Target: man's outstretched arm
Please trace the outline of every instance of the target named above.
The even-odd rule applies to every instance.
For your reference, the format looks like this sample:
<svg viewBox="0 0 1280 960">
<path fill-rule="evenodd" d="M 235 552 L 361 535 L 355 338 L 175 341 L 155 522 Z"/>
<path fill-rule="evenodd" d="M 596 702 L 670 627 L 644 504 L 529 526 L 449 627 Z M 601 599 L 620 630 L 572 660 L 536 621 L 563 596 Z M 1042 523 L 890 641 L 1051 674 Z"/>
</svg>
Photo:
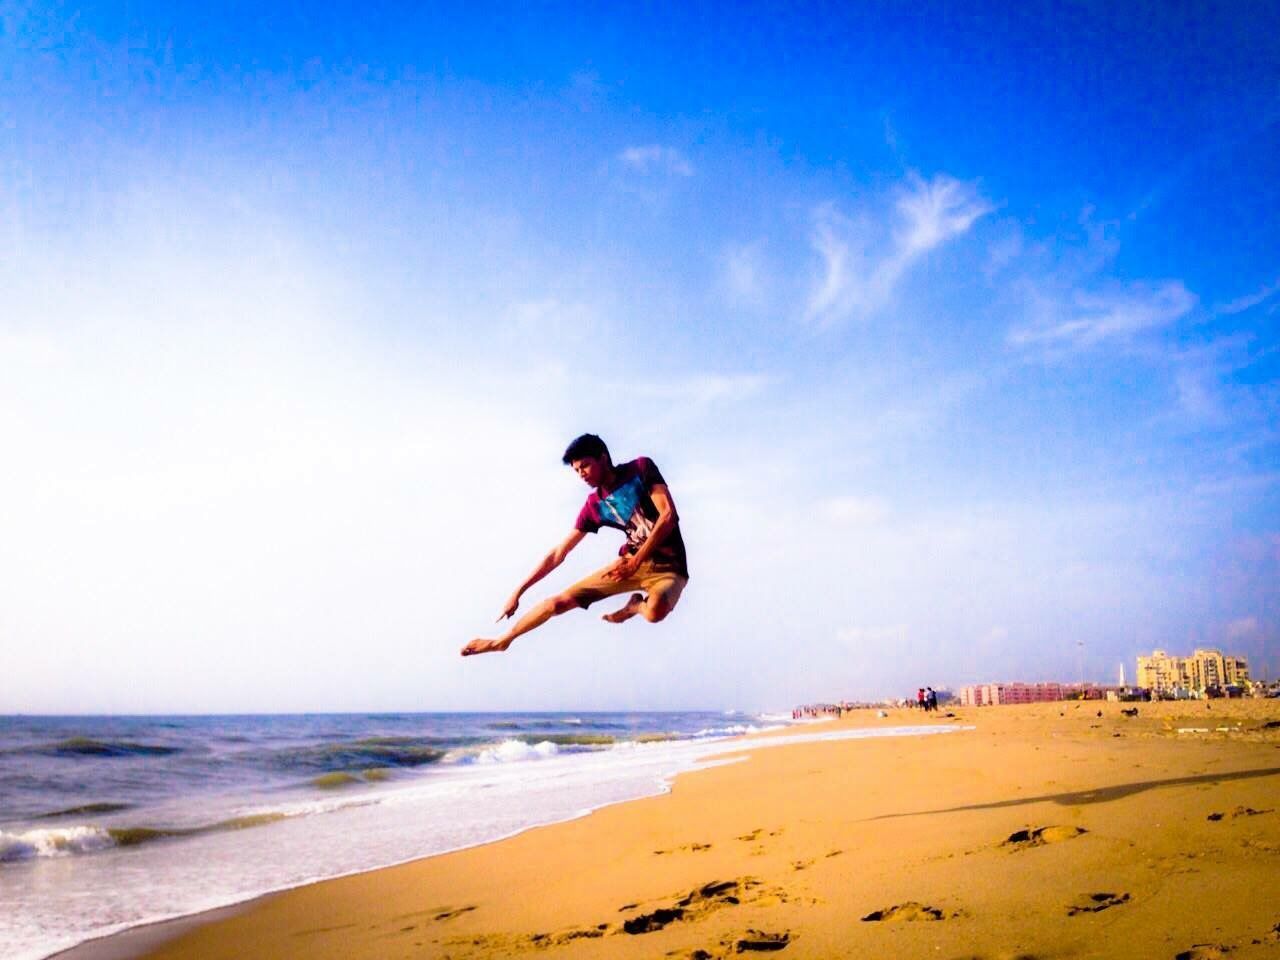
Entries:
<svg viewBox="0 0 1280 960">
<path fill-rule="evenodd" d="M 587 535 L 582 530 L 574 529 L 565 539 L 546 554 L 539 564 L 513 593 L 508 600 L 498 620 L 512 617 L 518 608 L 520 599 L 524 592 L 559 566 L 567 556 L 581 541 Z"/>
</svg>

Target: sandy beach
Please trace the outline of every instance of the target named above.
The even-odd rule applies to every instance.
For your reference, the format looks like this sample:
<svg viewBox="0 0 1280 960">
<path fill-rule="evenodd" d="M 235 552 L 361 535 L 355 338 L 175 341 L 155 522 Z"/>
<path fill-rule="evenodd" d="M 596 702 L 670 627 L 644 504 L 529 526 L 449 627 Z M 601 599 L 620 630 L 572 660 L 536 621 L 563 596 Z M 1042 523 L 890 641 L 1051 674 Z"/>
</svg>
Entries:
<svg viewBox="0 0 1280 960">
<path fill-rule="evenodd" d="M 791 957 L 962 958 L 1259 958 L 1280 956 L 1280 908 L 1275 882 L 1280 862 L 1280 701 L 1137 704 L 1137 717 L 1122 715 L 1127 703 L 1069 703 L 949 710 L 925 717 L 913 711 L 854 711 L 830 727 L 947 723 L 961 728 L 947 735 L 835 741 L 752 750 L 750 740 L 734 745 L 744 760 L 680 776 L 668 795 L 608 807 L 581 819 L 533 830 L 501 842 L 289 891 L 176 927 L 88 944 L 66 955 L 81 960 L 137 955 L 166 960 L 380 958 L 495 958 L 519 956 L 711 958 L 766 951 Z"/>
</svg>

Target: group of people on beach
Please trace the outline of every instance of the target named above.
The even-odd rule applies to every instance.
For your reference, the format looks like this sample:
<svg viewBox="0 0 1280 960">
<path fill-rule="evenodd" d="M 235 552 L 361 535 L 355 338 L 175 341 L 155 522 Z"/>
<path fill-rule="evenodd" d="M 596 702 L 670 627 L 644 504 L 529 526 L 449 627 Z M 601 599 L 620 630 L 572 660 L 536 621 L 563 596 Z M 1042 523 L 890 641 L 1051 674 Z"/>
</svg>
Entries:
<svg viewBox="0 0 1280 960">
<path fill-rule="evenodd" d="M 931 687 L 918 688 L 916 698 L 914 704 L 908 699 L 908 706 L 914 706 L 927 712 L 938 710 L 938 700 L 936 692 Z"/>
</svg>

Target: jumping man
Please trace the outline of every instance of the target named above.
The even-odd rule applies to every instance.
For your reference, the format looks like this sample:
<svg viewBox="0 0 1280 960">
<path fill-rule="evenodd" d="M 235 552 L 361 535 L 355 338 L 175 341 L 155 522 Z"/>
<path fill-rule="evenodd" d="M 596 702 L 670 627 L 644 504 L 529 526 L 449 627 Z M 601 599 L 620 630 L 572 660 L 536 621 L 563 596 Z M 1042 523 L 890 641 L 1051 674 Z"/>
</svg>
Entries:
<svg viewBox="0 0 1280 960">
<path fill-rule="evenodd" d="M 650 622 L 662 621 L 675 606 L 688 580 L 687 562 L 676 509 L 662 475 L 652 461 L 643 457 L 615 466 L 604 442 L 593 434 L 583 434 L 570 444 L 562 458 L 593 489 L 579 514 L 572 532 L 546 555 L 541 562 L 509 598 L 499 620 L 514 616 L 523 593 L 558 567 L 587 534 L 609 525 L 624 532 L 627 538 L 616 561 L 529 610 L 503 636 L 493 639 L 476 638 L 461 649 L 462 656 L 506 650 L 516 638 L 538 627 L 552 617 L 614 595 L 630 593 L 626 604 L 602 618 L 617 624 L 639 615 Z"/>
</svg>

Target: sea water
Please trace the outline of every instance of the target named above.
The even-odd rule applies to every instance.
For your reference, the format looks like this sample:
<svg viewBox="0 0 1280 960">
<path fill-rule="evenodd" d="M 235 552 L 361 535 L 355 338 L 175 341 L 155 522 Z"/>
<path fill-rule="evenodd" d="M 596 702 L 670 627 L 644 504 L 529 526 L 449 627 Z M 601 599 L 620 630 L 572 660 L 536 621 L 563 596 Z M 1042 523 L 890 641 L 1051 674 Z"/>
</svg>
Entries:
<svg viewBox="0 0 1280 960">
<path fill-rule="evenodd" d="M 792 723 L 788 716 L 701 712 L 667 713 L 500 713 L 179 717 L 0 717 L 0 957 L 31 960 L 137 925 L 234 904 L 264 893 L 501 839 L 531 827 L 573 818 L 605 805 L 664 792 L 673 776 L 720 751 L 731 736 Z M 792 733 L 777 740 L 931 732 L 953 728 L 911 728 Z"/>
</svg>

